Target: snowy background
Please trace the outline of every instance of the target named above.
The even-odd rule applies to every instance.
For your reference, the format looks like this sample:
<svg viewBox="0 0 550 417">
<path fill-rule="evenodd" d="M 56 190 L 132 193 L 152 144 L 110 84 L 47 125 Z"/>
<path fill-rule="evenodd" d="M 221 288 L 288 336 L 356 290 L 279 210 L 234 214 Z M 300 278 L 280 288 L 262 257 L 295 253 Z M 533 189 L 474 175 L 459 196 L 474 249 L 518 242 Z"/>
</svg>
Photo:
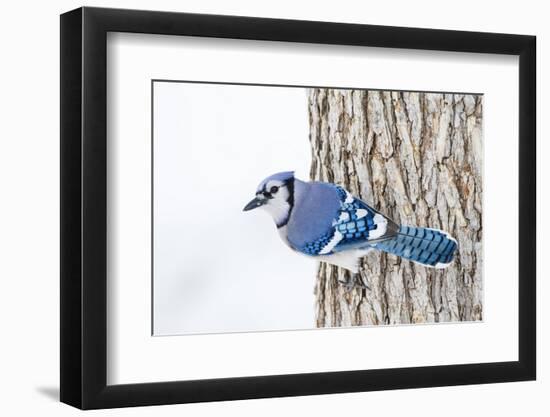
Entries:
<svg viewBox="0 0 550 417">
<path fill-rule="evenodd" d="M 277 171 L 295 170 L 298 177 L 307 179 L 310 161 L 306 91 L 301 88 L 182 83 L 176 82 L 154 82 L 154 230 L 153 321 L 154 335 L 165 335 L 310 328 L 314 327 L 313 293 L 316 262 L 293 253 L 283 244 L 270 217 L 262 211 L 243 212 L 242 208 L 253 197 L 257 184 L 265 177 Z"/>
</svg>

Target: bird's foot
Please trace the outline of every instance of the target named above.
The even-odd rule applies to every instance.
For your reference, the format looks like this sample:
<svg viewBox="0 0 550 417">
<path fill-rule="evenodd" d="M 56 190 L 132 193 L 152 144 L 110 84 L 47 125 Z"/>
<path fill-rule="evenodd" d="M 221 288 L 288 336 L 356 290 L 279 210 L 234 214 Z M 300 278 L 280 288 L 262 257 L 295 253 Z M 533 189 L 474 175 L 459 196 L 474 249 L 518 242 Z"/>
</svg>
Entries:
<svg viewBox="0 0 550 417">
<path fill-rule="evenodd" d="M 355 288 L 360 288 L 370 290 L 370 287 L 366 284 L 364 282 L 360 273 L 351 273 L 346 281 L 338 281 L 340 285 L 342 285 L 345 291 L 345 293 L 349 293 L 351 291 Z"/>
</svg>

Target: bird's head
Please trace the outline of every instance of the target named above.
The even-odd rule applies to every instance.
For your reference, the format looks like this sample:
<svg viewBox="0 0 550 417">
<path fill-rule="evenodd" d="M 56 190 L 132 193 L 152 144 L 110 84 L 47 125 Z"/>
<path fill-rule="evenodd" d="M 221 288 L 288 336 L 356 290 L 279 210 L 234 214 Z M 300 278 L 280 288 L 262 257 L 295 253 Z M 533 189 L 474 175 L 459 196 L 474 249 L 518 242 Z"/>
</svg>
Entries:
<svg viewBox="0 0 550 417">
<path fill-rule="evenodd" d="M 256 196 L 244 207 L 243 211 L 249 211 L 257 208 L 261 208 L 268 212 L 273 218 L 278 228 L 284 226 L 288 221 L 294 202 L 294 171 L 282 172 L 274 174 L 264 179 L 259 185 L 256 191 Z"/>
</svg>

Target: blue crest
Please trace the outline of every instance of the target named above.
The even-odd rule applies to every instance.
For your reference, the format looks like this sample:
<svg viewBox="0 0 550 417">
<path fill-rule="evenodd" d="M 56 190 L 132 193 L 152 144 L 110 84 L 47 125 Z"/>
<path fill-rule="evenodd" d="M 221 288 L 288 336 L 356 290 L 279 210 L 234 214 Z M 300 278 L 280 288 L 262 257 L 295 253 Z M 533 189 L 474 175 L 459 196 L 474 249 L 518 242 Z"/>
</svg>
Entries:
<svg viewBox="0 0 550 417">
<path fill-rule="evenodd" d="M 284 182 L 290 179 L 294 178 L 294 171 L 284 171 L 286 172 L 282 172 L 276 173 L 264 179 L 259 185 L 257 189 L 257 193 L 263 191 L 267 183 L 272 180 L 280 181 Z"/>
</svg>

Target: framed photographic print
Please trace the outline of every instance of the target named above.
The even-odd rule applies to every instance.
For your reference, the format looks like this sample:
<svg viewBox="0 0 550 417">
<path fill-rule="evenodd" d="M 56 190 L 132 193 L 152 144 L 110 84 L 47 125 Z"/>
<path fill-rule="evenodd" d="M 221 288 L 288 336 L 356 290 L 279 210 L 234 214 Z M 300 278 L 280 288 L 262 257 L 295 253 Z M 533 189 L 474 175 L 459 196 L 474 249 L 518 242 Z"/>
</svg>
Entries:
<svg viewBox="0 0 550 417">
<path fill-rule="evenodd" d="M 530 36 L 84 7 L 61 15 L 61 401 L 84 409 L 532 380 L 536 375 L 535 258 L 536 237 L 535 148 L 535 38 Z"/>
</svg>

